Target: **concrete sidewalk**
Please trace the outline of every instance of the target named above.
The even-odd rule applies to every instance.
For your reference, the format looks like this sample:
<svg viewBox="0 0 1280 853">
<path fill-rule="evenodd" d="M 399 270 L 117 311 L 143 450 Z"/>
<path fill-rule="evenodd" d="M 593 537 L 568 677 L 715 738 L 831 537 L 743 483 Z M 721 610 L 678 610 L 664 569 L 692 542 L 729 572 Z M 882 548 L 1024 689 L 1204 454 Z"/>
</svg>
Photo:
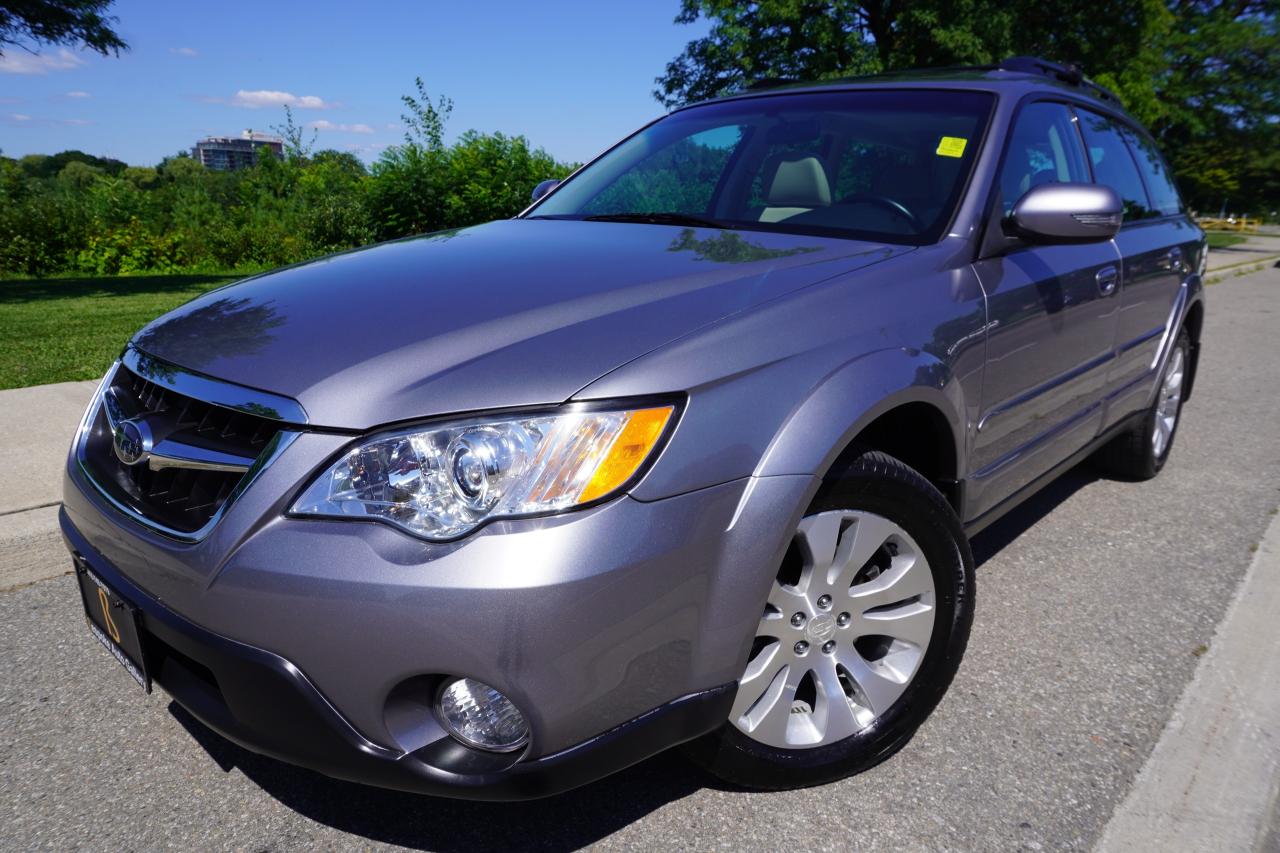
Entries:
<svg viewBox="0 0 1280 853">
<path fill-rule="evenodd" d="M 62 459 L 66 454 L 89 399 L 98 383 L 93 381 L 63 383 L 0 391 L 0 435 L 5 436 L 5 443 L 0 449 L 0 460 L 6 473 L 6 488 L 0 491 L 0 517 L 22 511 L 57 504 L 61 495 Z"/>
<path fill-rule="evenodd" d="M 0 491 L 0 592 L 66 573 L 71 565 L 58 540 L 57 512 L 61 496 L 63 461 L 97 381 L 55 384 L 0 391 L 0 433 L 6 437 L 0 452 L 0 464 L 8 475 L 5 489 Z"/>
<path fill-rule="evenodd" d="M 1127 851 L 1280 851 L 1280 657 L 1277 653 L 1276 614 L 1280 612 L 1280 516 L 1271 523 L 1245 579 L 1158 742 L 1129 793 L 1112 818 L 1097 848 L 1100 853 Z"/>
</svg>

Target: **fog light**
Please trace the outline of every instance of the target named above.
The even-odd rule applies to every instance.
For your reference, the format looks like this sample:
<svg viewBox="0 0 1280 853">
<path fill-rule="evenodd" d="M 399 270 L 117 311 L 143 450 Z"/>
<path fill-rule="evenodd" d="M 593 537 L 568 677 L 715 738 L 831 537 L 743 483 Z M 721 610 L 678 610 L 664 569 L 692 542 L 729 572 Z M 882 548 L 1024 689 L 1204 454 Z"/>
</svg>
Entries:
<svg viewBox="0 0 1280 853">
<path fill-rule="evenodd" d="M 508 752 L 521 748 L 528 741 L 529 729 L 522 715 L 511 701 L 493 687 L 473 679 L 461 678 L 448 683 L 441 692 L 437 705 L 439 716 L 449 733 L 468 745 L 491 751 Z"/>
</svg>

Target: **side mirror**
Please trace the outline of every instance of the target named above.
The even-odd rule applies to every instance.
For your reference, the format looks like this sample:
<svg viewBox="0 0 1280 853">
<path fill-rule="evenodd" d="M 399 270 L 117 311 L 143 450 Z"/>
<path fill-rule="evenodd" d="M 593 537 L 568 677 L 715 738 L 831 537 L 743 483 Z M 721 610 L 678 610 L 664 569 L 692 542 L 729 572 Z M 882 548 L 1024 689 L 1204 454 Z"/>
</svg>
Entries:
<svg viewBox="0 0 1280 853">
<path fill-rule="evenodd" d="M 531 201 L 536 202 L 556 187 L 561 181 L 557 179 L 550 179 L 540 182 L 533 190 L 531 196 Z"/>
<path fill-rule="evenodd" d="M 1085 243 L 1102 241 L 1112 238 L 1122 225 L 1123 204 L 1117 193 L 1109 187 L 1095 184 L 1075 183 L 1052 183 L 1033 187 L 1017 201 L 1005 223 L 1005 232 L 1034 243 Z"/>
</svg>

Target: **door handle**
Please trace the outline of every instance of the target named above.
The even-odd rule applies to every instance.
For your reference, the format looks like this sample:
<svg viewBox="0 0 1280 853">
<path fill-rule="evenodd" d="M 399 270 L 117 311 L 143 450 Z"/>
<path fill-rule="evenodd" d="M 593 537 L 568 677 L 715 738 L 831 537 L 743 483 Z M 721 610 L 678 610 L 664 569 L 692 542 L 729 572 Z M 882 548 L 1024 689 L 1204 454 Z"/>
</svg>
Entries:
<svg viewBox="0 0 1280 853">
<path fill-rule="evenodd" d="M 1101 296 L 1108 296 L 1112 294 L 1116 291 L 1118 283 L 1119 275 L 1117 267 L 1113 266 L 1107 266 L 1097 271 L 1095 276 L 1099 292 Z"/>
</svg>

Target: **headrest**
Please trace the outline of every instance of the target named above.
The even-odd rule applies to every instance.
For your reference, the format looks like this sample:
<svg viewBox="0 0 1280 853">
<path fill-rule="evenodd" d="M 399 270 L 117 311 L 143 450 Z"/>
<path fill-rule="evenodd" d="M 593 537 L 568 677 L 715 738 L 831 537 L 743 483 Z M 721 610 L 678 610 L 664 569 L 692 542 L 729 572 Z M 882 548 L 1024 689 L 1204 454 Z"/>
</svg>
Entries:
<svg viewBox="0 0 1280 853">
<path fill-rule="evenodd" d="M 805 207 L 810 208 L 830 206 L 831 202 L 830 186 L 823 165 L 817 157 L 809 155 L 774 155 L 767 165 L 768 185 L 767 204 L 771 206 Z"/>
</svg>

